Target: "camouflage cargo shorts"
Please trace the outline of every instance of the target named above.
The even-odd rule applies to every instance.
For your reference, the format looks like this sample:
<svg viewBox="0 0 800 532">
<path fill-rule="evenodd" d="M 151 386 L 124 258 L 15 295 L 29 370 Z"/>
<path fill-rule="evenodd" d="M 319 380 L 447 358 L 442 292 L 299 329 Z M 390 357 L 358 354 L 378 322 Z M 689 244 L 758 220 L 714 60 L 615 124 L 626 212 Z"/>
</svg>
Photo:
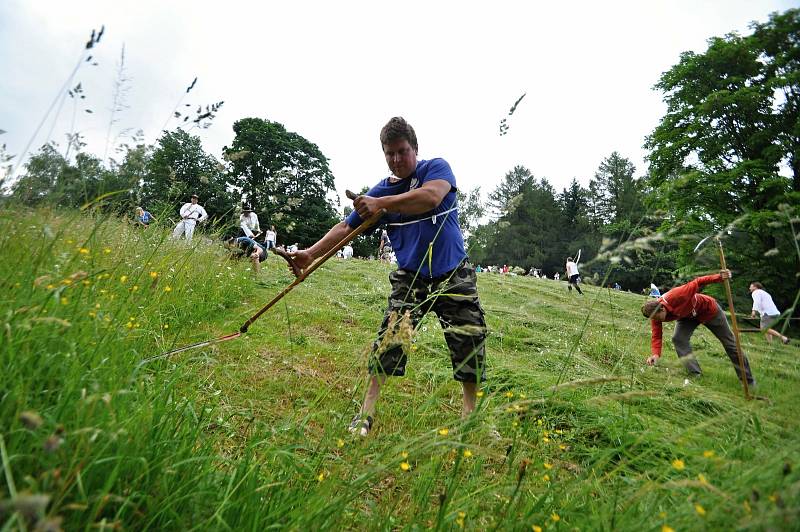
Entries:
<svg viewBox="0 0 800 532">
<path fill-rule="evenodd" d="M 449 349 L 454 379 L 463 382 L 481 382 L 485 380 L 485 347 L 486 327 L 484 313 L 478 297 L 475 269 L 466 261 L 449 274 L 433 279 L 414 278 L 416 273 L 400 269 L 390 273 L 391 292 L 381 328 L 373 345 L 369 368 L 370 373 L 397 376 L 404 375 L 413 332 L 422 318 L 431 310 L 438 316 Z"/>
</svg>

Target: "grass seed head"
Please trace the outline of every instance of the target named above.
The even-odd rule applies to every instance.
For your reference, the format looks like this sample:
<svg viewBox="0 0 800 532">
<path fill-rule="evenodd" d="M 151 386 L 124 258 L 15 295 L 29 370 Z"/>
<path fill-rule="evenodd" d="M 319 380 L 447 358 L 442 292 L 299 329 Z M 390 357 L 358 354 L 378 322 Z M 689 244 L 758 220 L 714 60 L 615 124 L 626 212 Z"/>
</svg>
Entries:
<svg viewBox="0 0 800 532">
<path fill-rule="evenodd" d="M 20 413 L 19 418 L 20 422 L 29 430 L 35 430 L 41 426 L 43 422 L 42 418 L 37 412 L 33 411 L 24 411 Z"/>
</svg>

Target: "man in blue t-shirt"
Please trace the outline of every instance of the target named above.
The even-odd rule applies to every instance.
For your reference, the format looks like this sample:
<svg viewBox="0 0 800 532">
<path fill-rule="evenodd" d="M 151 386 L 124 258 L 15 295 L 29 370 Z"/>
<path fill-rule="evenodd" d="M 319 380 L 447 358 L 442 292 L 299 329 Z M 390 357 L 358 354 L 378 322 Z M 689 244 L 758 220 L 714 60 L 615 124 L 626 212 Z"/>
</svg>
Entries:
<svg viewBox="0 0 800 532">
<path fill-rule="evenodd" d="M 350 425 L 351 432 L 366 435 L 372 427 L 376 403 L 386 376 L 404 376 L 408 352 L 412 351 L 413 332 L 424 315 L 431 310 L 438 315 L 448 345 L 455 379 L 463 383 L 463 417 L 474 411 L 478 383 L 485 379 L 484 348 L 486 329 L 484 313 L 479 301 L 474 268 L 468 261 L 458 220 L 455 177 L 444 159 L 417 160 L 418 146 L 414 130 L 402 117 L 394 117 L 382 128 L 380 139 L 386 161 L 393 175 L 385 179 L 354 200 L 354 211 L 311 247 L 293 254 L 294 262 L 304 270 L 365 220 L 382 209 L 388 211 L 380 223 L 386 226 L 399 268 L 390 274 L 392 290 L 379 334 L 373 346 L 369 367 L 369 384 L 361 409 Z"/>
</svg>

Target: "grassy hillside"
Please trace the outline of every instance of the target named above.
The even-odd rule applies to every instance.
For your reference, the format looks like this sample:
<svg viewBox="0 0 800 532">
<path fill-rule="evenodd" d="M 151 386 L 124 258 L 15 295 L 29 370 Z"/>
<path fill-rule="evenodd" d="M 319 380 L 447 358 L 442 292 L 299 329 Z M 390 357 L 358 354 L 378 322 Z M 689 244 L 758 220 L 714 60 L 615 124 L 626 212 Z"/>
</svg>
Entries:
<svg viewBox="0 0 800 532">
<path fill-rule="evenodd" d="M 413 340 L 407 377 L 391 380 L 383 391 L 373 432 L 365 439 L 350 437 L 345 428 L 361 400 L 367 356 L 388 295 L 388 266 L 374 262 L 331 260 L 255 323 L 242 339 L 143 363 L 168 349 L 232 332 L 292 280 L 281 260 L 271 257 L 255 280 L 246 262 L 231 262 L 218 244 L 197 239 L 192 246 L 167 240 L 168 228 L 135 229 L 117 220 L 76 213 L 0 211 L 0 420 L 0 519 L 4 530 L 49 525 L 70 529 L 171 529 L 362 528 L 683 530 L 796 528 L 800 511 L 800 415 L 798 346 L 768 345 L 760 335 L 742 335 L 763 400 L 745 401 L 729 362 L 712 334 L 699 329 L 693 340 L 705 376 L 688 383 L 670 345 L 659 367 L 645 368 L 650 328 L 638 311 L 642 297 L 587 286 L 583 297 L 567 292 L 565 282 L 489 274 L 479 275 L 479 286 L 491 333 L 488 340 L 489 379 L 482 391 L 478 412 L 463 424 L 460 419 L 460 387 L 453 381 L 441 329 L 434 315 L 426 318 Z"/>
</svg>

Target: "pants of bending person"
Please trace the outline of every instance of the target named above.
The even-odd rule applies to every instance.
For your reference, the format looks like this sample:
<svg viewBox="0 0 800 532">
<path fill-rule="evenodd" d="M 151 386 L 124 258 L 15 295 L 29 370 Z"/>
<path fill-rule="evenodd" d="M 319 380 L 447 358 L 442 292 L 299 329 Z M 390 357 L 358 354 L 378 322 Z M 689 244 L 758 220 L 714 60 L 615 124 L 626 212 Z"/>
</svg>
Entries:
<svg viewBox="0 0 800 532">
<path fill-rule="evenodd" d="M 196 220 L 190 220 L 182 220 L 178 223 L 173 231 L 172 238 L 175 239 L 179 239 L 182 235 L 186 235 L 186 240 L 191 241 L 196 224 Z"/>
<path fill-rule="evenodd" d="M 702 371 L 696 358 L 692 354 L 690 339 L 695 330 L 701 324 L 696 318 L 684 318 L 677 321 L 672 339 L 676 351 L 683 365 L 689 373 L 700 375 Z M 717 312 L 713 319 L 703 324 L 708 328 L 721 343 L 732 364 L 740 380 L 742 378 L 740 370 L 736 344 L 733 333 L 721 308 L 717 304 Z M 743 355 L 743 361 L 748 384 L 754 383 L 747 357 Z"/>
</svg>

